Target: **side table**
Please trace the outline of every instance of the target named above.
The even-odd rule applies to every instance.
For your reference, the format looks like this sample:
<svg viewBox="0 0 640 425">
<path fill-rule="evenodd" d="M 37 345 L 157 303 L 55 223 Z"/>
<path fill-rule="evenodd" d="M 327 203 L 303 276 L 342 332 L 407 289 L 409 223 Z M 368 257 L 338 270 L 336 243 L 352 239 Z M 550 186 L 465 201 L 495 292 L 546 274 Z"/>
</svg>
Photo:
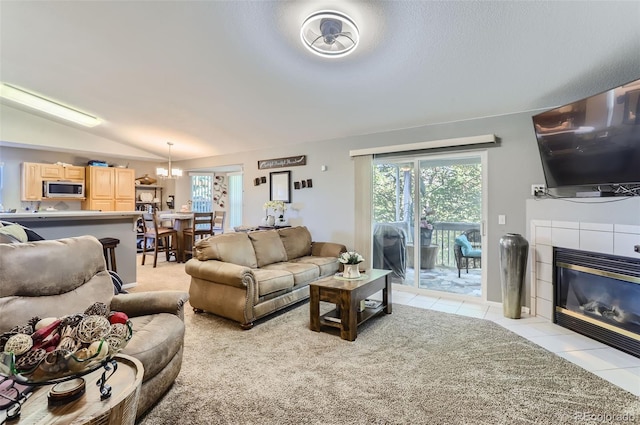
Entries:
<svg viewBox="0 0 640 425">
<path fill-rule="evenodd" d="M 117 369 L 107 382 L 112 388 L 112 396 L 104 400 L 100 399 L 99 387 L 95 384 L 103 373 L 102 367 L 84 376 L 86 391 L 84 395 L 77 400 L 58 406 L 49 406 L 47 396 L 52 386 L 36 387 L 31 397 L 22 405 L 21 414 L 17 419 L 7 421 L 6 425 L 66 425 L 70 424 L 79 425 L 134 425 L 139 395 L 143 374 L 143 366 L 137 359 L 124 355 L 116 355 L 115 359 L 118 365 Z"/>
</svg>

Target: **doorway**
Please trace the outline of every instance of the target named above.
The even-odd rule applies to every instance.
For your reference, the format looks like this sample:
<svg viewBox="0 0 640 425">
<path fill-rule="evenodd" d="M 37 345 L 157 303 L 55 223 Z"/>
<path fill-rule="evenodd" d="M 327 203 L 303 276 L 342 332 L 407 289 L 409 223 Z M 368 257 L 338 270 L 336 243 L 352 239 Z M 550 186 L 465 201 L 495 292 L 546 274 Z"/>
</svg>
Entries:
<svg viewBox="0 0 640 425">
<path fill-rule="evenodd" d="M 486 204 L 484 200 L 485 187 L 486 151 L 397 157 L 375 158 L 373 166 L 373 251 L 374 266 L 393 270 L 393 282 L 429 291 L 444 292 L 472 298 L 483 298 L 485 283 L 483 268 L 482 247 L 485 230 L 483 217 Z M 462 255 L 464 239 L 471 245 L 476 255 L 469 257 Z"/>
</svg>

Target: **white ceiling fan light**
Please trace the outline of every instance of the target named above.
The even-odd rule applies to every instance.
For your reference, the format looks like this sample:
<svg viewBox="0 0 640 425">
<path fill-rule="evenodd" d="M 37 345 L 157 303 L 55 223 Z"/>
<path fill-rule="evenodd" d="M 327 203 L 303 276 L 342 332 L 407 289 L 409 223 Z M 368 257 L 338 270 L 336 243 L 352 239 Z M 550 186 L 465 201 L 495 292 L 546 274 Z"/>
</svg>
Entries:
<svg viewBox="0 0 640 425">
<path fill-rule="evenodd" d="M 359 30 L 356 24 L 350 17 L 343 13 L 335 11 L 326 10 L 316 12 L 307 17 L 301 27 L 300 34 L 302 42 L 311 52 L 320 56 L 332 58 L 343 57 L 353 52 L 359 43 Z"/>
</svg>

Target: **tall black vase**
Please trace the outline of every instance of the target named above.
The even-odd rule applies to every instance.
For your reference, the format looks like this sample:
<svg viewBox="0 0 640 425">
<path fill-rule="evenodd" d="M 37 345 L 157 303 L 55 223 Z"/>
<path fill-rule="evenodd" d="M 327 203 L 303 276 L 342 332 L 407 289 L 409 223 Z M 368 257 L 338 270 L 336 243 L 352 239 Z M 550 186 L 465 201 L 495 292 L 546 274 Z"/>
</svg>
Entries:
<svg viewBox="0 0 640 425">
<path fill-rule="evenodd" d="M 508 233 L 499 240 L 500 249 L 499 252 L 501 276 L 503 315 L 508 318 L 517 319 L 521 318 L 521 311 L 522 305 L 521 301 L 524 284 L 528 253 L 529 244 L 525 238 L 519 234 Z"/>
</svg>

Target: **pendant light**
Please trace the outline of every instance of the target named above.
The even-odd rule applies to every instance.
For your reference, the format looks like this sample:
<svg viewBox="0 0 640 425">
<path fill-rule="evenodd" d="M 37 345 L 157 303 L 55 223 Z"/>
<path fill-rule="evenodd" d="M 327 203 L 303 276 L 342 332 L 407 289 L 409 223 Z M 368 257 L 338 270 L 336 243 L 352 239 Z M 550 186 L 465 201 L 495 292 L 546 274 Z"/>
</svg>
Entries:
<svg viewBox="0 0 640 425">
<path fill-rule="evenodd" d="M 171 148 L 173 144 L 172 142 L 166 142 L 169 147 L 169 159 L 167 168 L 159 167 L 156 170 L 156 174 L 160 177 L 164 179 L 174 179 L 180 177 L 182 177 L 183 173 L 181 169 L 176 168 L 172 168 L 172 163 Z"/>
</svg>

